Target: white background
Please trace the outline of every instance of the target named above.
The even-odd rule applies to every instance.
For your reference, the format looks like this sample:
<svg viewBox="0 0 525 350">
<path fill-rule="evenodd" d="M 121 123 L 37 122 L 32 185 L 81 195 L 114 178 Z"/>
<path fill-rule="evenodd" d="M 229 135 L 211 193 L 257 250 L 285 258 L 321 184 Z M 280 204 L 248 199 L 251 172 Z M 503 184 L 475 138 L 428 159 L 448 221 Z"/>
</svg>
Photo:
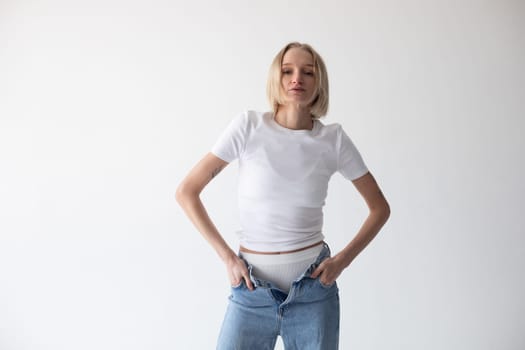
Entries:
<svg viewBox="0 0 525 350">
<path fill-rule="evenodd" d="M 392 214 L 385 227 L 339 279 L 342 306 L 341 349 L 397 349 L 401 350 L 484 349 L 525 349 L 525 288 L 524 189 L 525 6 L 523 1 L 414 0 L 338 1 L 100 1 L 0 1 L 0 350 L 167 349 L 213 349 L 230 291 L 222 262 L 187 219 L 174 199 L 175 188 L 188 171 L 210 148 L 230 120 L 243 109 L 268 110 L 264 89 L 270 62 L 283 45 L 294 40 L 310 43 L 324 58 L 329 71 L 331 106 L 324 123 L 341 123 L 359 149 L 391 205 Z M 325 235 L 335 253 L 353 238 L 368 213 L 364 202 L 351 183 L 336 173 L 331 182 L 325 210 Z M 235 250 L 238 224 L 235 192 L 237 163 L 232 163 L 204 190 L 202 198 L 214 222 Z"/>
</svg>

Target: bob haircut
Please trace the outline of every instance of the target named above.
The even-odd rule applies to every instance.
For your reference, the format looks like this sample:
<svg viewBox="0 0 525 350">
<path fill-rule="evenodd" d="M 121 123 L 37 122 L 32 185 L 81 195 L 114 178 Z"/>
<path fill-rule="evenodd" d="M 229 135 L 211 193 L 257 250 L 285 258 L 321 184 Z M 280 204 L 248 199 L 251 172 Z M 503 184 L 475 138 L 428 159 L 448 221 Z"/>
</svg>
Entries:
<svg viewBox="0 0 525 350">
<path fill-rule="evenodd" d="M 284 104 L 283 92 L 281 84 L 282 78 L 282 64 L 283 58 L 287 51 L 292 48 L 299 48 L 304 50 L 312 55 L 313 59 L 315 83 L 315 97 L 310 106 L 310 111 L 316 120 L 323 117 L 327 114 L 329 102 L 329 88 L 327 71 L 324 62 L 319 54 L 309 45 L 305 43 L 294 42 L 290 42 L 278 52 L 270 66 L 267 83 L 267 97 L 269 102 L 272 107 L 273 113 L 276 114 L 279 106 Z"/>
</svg>

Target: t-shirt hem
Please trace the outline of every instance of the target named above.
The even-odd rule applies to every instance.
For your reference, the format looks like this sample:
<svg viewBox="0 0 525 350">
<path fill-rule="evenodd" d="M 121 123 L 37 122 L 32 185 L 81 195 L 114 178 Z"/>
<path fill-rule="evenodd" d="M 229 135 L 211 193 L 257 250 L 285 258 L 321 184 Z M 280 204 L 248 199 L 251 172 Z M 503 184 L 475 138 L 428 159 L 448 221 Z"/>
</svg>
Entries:
<svg viewBox="0 0 525 350">
<path fill-rule="evenodd" d="M 347 179 L 348 180 L 352 181 L 357 179 L 365 175 L 370 171 L 368 170 L 370 169 L 366 168 L 361 171 L 352 175 L 353 176 L 347 176 L 343 174 L 343 177 Z"/>
<path fill-rule="evenodd" d="M 217 157 L 229 163 L 233 161 L 235 159 L 231 159 L 228 157 L 215 150 L 211 149 L 213 150 L 209 151 Z"/>
<path fill-rule="evenodd" d="M 251 242 L 247 240 L 241 239 L 240 243 L 243 247 L 253 251 L 266 252 L 282 252 L 294 250 L 304 248 L 316 243 L 324 240 L 325 237 L 321 232 L 313 237 L 306 240 L 302 240 L 295 242 Z"/>
</svg>

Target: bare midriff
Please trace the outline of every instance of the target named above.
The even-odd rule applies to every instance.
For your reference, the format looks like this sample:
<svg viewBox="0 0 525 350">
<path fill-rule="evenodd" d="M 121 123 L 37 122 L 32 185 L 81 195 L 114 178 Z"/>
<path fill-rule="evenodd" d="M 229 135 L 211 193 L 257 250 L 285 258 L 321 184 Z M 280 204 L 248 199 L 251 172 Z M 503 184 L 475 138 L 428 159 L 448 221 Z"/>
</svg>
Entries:
<svg viewBox="0 0 525 350">
<path fill-rule="evenodd" d="M 320 241 L 318 242 L 308 246 L 293 250 L 276 252 L 263 252 L 251 250 L 246 248 L 241 245 L 239 249 L 242 252 L 250 253 L 254 254 L 275 255 L 280 254 L 284 254 L 297 252 L 311 248 L 321 244 L 325 242 L 324 241 Z"/>
</svg>

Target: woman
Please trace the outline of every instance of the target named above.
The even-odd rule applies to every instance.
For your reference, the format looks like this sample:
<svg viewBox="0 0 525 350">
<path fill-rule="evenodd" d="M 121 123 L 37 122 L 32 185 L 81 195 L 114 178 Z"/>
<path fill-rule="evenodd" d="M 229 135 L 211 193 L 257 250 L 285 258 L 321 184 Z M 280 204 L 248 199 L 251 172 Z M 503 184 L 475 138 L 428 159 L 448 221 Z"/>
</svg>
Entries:
<svg viewBox="0 0 525 350">
<path fill-rule="evenodd" d="M 355 146 L 339 123 L 324 125 L 318 120 L 328 112 L 328 80 L 324 61 L 309 44 L 293 42 L 288 44 L 277 54 L 270 68 L 267 91 L 272 108 L 271 112 L 246 111 L 234 118 L 207 155 L 200 160 L 178 187 L 176 197 L 187 215 L 224 262 L 232 287 L 232 292 L 218 341 L 217 349 L 273 349 L 278 335 L 282 337 L 286 349 L 308 349 L 329 350 L 338 348 L 339 330 L 339 295 L 336 280 L 341 273 L 377 234 L 390 215 L 389 206 Z M 323 215 L 322 210 L 327 193 L 328 180 L 336 170 L 352 182 L 369 206 L 369 215 L 352 241 L 332 258 L 322 232 Z M 198 195 L 212 178 L 235 159 L 239 159 L 240 247 L 237 255 L 227 244 L 209 217 Z"/>
</svg>

